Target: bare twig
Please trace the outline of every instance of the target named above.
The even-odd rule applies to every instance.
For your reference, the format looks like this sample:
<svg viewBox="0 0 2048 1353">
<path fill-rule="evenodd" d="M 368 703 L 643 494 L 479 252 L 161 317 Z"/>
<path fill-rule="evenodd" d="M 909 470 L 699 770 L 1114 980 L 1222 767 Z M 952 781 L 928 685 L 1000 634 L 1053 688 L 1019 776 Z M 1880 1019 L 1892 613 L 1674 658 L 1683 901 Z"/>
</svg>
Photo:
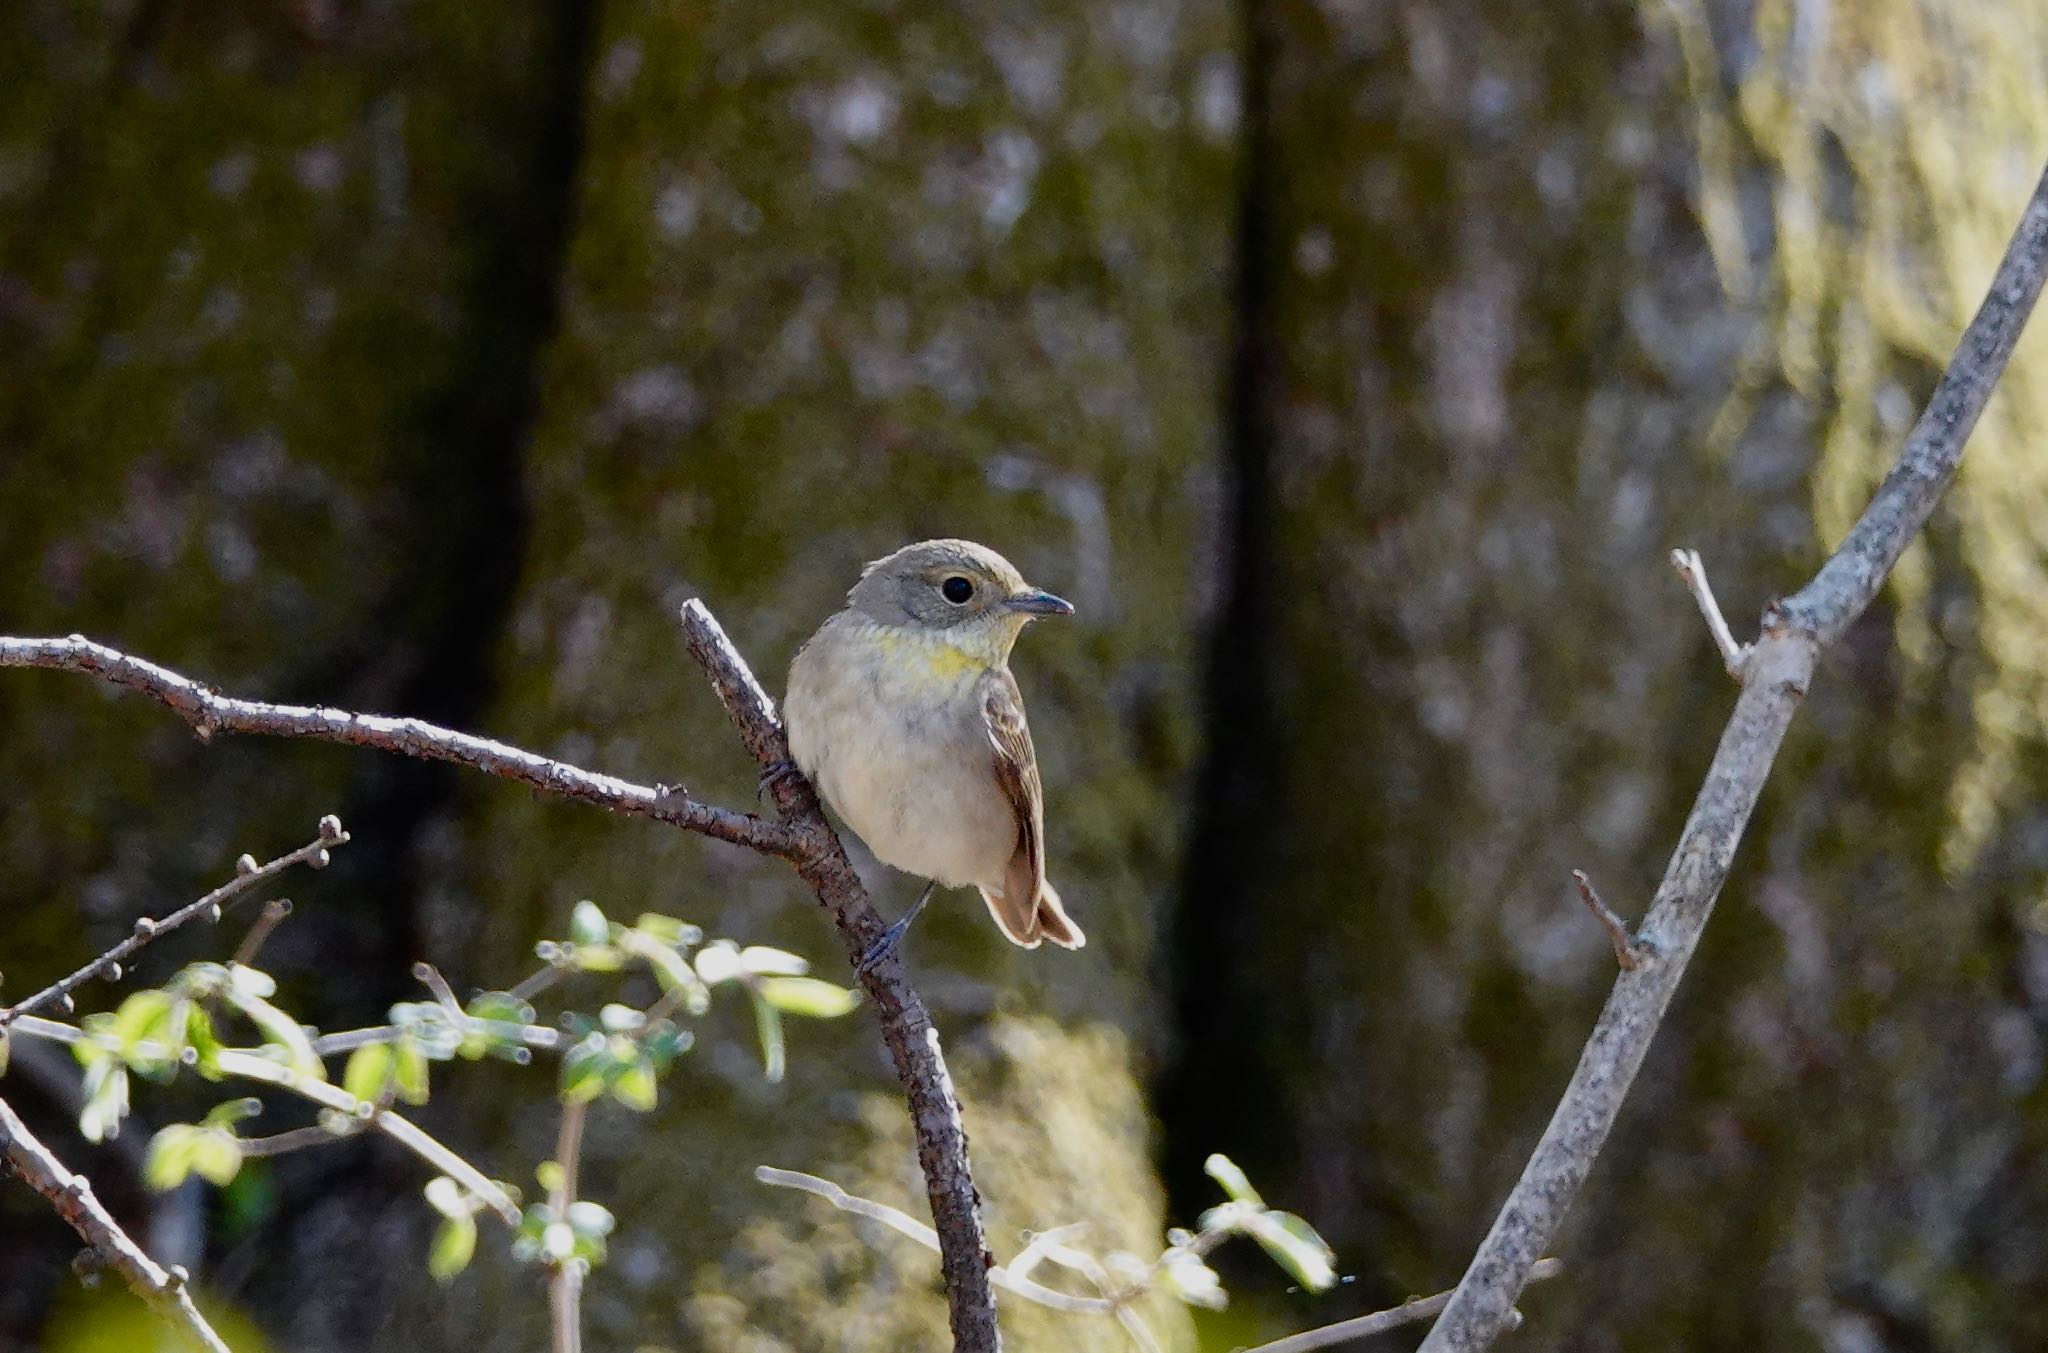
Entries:
<svg viewBox="0 0 2048 1353">
<path fill-rule="evenodd" d="M 193 1304 L 183 1269 L 158 1266 L 124 1231 L 96 1198 L 86 1177 L 69 1171 L 30 1131 L 4 1099 L 0 1101 L 0 1149 L 16 1173 L 54 1206 L 59 1214 L 99 1256 L 117 1270 L 132 1289 L 169 1322 L 178 1327 L 194 1346 L 216 1353 L 230 1353 L 229 1348 Z"/>
<path fill-rule="evenodd" d="M 755 1178 L 764 1184 L 795 1189 L 820 1197 L 839 1209 L 883 1224 L 935 1253 L 940 1253 L 939 1235 L 933 1229 L 892 1206 L 849 1193 L 837 1183 L 807 1173 L 768 1166 L 756 1166 Z M 1105 1297 L 1089 1297 L 1063 1292 L 1039 1283 L 1005 1266 L 993 1264 L 988 1270 L 992 1285 L 1041 1305 L 1066 1312 L 1105 1315 L 1114 1313 L 1119 1303 Z"/>
<path fill-rule="evenodd" d="M 2043 173 L 1978 311 L 1893 467 L 1844 541 L 1800 591 L 1766 610 L 1761 635 L 1745 662 L 1743 688 L 1640 934 L 1657 947 L 1660 962 L 1620 974 L 1549 1125 L 1424 1346 L 1423 1353 L 1484 1348 L 1501 1332 L 1537 1258 L 1550 1244 L 1610 1130 L 1703 930 L 1787 727 L 1809 686 L 1819 651 L 1836 640 L 1870 603 L 1953 479 L 1967 440 L 2016 344 L 2048 274 L 2048 173 Z"/>
<path fill-rule="evenodd" d="M 585 1268 L 583 1261 L 571 1255 L 559 1257 L 553 1264 L 550 1280 L 551 1353 L 581 1353 L 580 1316 L 580 1296 Z M 570 1205 L 576 1201 L 582 1133 L 588 1101 L 577 1099 L 564 1104 L 556 1153 L 557 1173 L 549 1202 L 557 1220 L 565 1225 Z"/>
<path fill-rule="evenodd" d="M 0 1009 L 0 1030 L 23 1015 L 55 1002 L 69 1009 L 71 991 L 101 974 L 118 981 L 123 972 L 121 964 L 142 947 L 202 916 L 217 921 L 222 907 L 242 892 L 303 862 L 322 869 L 329 861 L 329 849 L 350 840 L 337 818 L 330 815 L 320 818 L 317 839 L 285 855 L 259 866 L 250 855 L 242 855 L 235 864 L 236 876 L 227 883 L 160 920 L 138 918 L 129 937 L 69 975 L 8 1008 Z M 0 637 L 0 645 L 12 642 Z"/>
<path fill-rule="evenodd" d="M 643 785 L 583 769 L 506 744 L 458 732 L 415 719 L 367 715 L 333 708 L 283 705 L 229 697 L 166 668 L 74 635 L 64 638 L 0 637 L 0 667 L 37 667 L 90 674 L 158 700 L 183 718 L 205 742 L 220 733 L 286 736 L 368 747 L 418 758 L 452 762 L 621 813 L 651 818 L 783 858 L 792 858 L 804 845 L 800 835 L 775 822 L 696 801 L 680 788 Z"/>
<path fill-rule="evenodd" d="M 1448 1303 L 1452 1294 L 1448 1291 L 1406 1302 L 1399 1306 L 1299 1333 L 1249 1349 L 1245 1353 L 1301 1353 L 1369 1337 L 1437 1315 Z M 1546 1257 L 1535 1264 L 1528 1275 L 1528 1282 L 1544 1281 L 1563 1273 L 1562 1261 Z"/>
<path fill-rule="evenodd" d="M 252 966 L 270 935 L 292 912 L 293 905 L 290 899 L 280 898 L 267 901 L 230 961 L 233 966 Z"/>
<path fill-rule="evenodd" d="M 882 1033 L 906 1097 L 936 1229 L 956 1353 L 993 1353 L 1001 1348 L 990 1270 L 995 1262 L 987 1244 L 970 1167 L 960 1108 L 931 1018 L 893 949 L 870 966 L 862 963 L 886 929 L 821 808 L 813 787 L 800 772 L 770 776 L 769 788 L 782 823 L 802 844 L 792 861 L 833 920 L 862 985 L 878 1015 Z M 688 651 L 705 670 L 747 747 L 764 771 L 789 767 L 789 749 L 773 703 L 712 614 L 694 599 L 680 610 Z"/>
<path fill-rule="evenodd" d="M 1609 907 L 1600 896 L 1586 872 L 1574 869 L 1572 877 L 1583 902 L 1596 919 L 1608 933 L 1618 963 L 1625 970 L 1634 970 L 1655 957 L 1654 951 L 1648 944 L 1632 934 L 1623 919 Z"/>
<path fill-rule="evenodd" d="M 334 1132 L 320 1126 L 309 1126 L 257 1137 L 238 1137 L 237 1143 L 242 1155 L 247 1158 L 276 1156 L 350 1140 L 355 1134 Z"/>
<path fill-rule="evenodd" d="M 1671 565 L 1691 591 L 1730 676 L 1741 682 L 1751 651 L 1751 646 L 1740 644 L 1736 641 L 1713 593 L 1700 555 L 1693 549 L 1673 549 L 1669 557 Z"/>
</svg>

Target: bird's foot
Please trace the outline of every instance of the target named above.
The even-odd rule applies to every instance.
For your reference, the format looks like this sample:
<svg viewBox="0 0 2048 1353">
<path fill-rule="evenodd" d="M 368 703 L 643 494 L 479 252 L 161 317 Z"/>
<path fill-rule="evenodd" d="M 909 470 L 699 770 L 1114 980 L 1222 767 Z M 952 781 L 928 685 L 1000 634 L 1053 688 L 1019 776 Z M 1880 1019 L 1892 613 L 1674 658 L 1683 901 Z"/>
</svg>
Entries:
<svg viewBox="0 0 2048 1353">
<path fill-rule="evenodd" d="M 765 769 L 759 777 L 757 789 L 757 799 L 765 799 L 770 795 L 778 783 L 790 777 L 801 774 L 799 767 L 791 760 L 786 759 L 776 761 Z"/>
<path fill-rule="evenodd" d="M 869 948 L 856 965 L 856 975 L 865 979 L 883 960 L 896 951 L 912 923 L 929 902 L 937 887 L 937 882 L 929 882 L 915 903 L 903 916 L 888 926 L 884 933 Z"/>
</svg>

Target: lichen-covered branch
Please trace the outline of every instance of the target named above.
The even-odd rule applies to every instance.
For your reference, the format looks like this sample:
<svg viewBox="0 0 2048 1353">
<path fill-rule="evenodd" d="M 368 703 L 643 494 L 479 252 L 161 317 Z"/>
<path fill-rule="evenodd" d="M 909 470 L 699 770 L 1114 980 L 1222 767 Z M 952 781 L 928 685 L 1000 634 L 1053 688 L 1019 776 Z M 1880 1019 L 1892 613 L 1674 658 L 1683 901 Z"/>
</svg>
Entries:
<svg viewBox="0 0 2048 1353">
<path fill-rule="evenodd" d="M 1845 540 L 1801 591 L 1766 610 L 1761 635 L 1741 663 L 1741 693 L 1639 935 L 1659 960 L 1621 973 L 1549 1125 L 1423 1349 L 1423 1353 L 1484 1348 L 1506 1328 L 1517 1297 L 1591 1169 L 1703 931 L 1786 729 L 1808 688 L 1820 650 L 1838 638 L 1869 604 L 1954 477 L 1969 435 L 2006 365 L 2048 273 L 2048 173 L 2043 174 L 1978 311 L 1894 466 Z"/>
<path fill-rule="evenodd" d="M 367 715 L 324 706 L 292 706 L 231 697 L 156 664 L 74 635 L 64 638 L 0 637 L 0 667 L 35 667 L 91 674 L 159 701 L 183 718 L 203 741 L 223 733 L 296 737 L 372 748 L 417 758 L 451 762 L 616 812 L 651 818 L 783 858 L 793 858 L 804 844 L 794 832 L 761 817 L 699 802 L 678 787 L 642 785 L 577 767 L 502 743 L 450 730 L 416 719 Z"/>
<path fill-rule="evenodd" d="M 88 1179 L 67 1169 L 31 1132 L 5 1101 L 0 1099 L 0 1150 L 16 1174 L 50 1202 L 57 1212 L 105 1262 L 119 1272 L 132 1289 L 200 1348 L 213 1353 L 230 1353 L 229 1348 L 194 1305 L 182 1270 L 161 1267 L 127 1235 L 93 1193 Z"/>
<path fill-rule="evenodd" d="M 823 812 L 813 787 L 801 773 L 778 773 L 767 779 L 781 821 L 805 843 L 794 864 L 832 918 L 880 1021 L 883 1035 L 908 1103 L 939 1242 L 951 1327 L 958 1353 L 991 1353 L 1001 1346 L 989 1269 L 995 1263 L 986 1241 L 970 1167 L 960 1108 L 932 1020 L 893 949 L 868 967 L 861 964 L 886 929 Z M 681 608 L 681 621 L 688 650 L 705 670 L 747 747 L 765 772 L 788 767 L 790 752 L 772 701 L 708 609 L 694 599 Z"/>
</svg>

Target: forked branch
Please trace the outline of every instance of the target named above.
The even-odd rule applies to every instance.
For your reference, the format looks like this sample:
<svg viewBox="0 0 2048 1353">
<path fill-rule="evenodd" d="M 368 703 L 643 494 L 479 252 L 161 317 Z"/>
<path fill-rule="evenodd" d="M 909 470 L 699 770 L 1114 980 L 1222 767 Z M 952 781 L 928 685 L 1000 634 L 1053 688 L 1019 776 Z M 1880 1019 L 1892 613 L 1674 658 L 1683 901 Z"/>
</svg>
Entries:
<svg viewBox="0 0 2048 1353">
<path fill-rule="evenodd" d="M 1893 467 L 1847 537 L 1803 589 L 1766 610 L 1758 642 L 1742 651 L 1715 626 L 1724 661 L 1741 676 L 1742 690 L 1638 938 L 1653 947 L 1659 961 L 1621 972 L 1549 1125 L 1423 1348 L 1423 1353 L 1486 1348 L 1506 1327 L 1518 1296 L 1592 1167 L 1704 929 L 1786 730 L 1809 686 L 1819 651 L 1836 640 L 1873 600 L 1903 551 L 1926 522 L 1955 475 L 1968 437 L 2010 357 L 2048 273 L 2048 173 L 2043 174 L 1978 311 Z M 1711 627 L 1719 614 L 1692 555 L 1690 579 Z"/>
</svg>

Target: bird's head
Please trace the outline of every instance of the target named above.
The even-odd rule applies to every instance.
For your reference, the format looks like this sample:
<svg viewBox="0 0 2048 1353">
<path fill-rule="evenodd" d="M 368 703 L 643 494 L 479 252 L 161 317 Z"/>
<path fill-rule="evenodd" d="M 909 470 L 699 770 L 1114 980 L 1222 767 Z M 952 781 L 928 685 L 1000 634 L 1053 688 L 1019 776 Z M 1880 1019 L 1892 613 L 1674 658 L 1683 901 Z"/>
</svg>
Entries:
<svg viewBox="0 0 2048 1353">
<path fill-rule="evenodd" d="M 848 607 L 877 625 L 923 632 L 967 652 L 1003 661 L 1025 624 L 1041 616 L 1073 614 L 1073 606 L 1057 596 L 1029 585 L 1015 567 L 993 549 L 965 540 L 941 539 L 914 543 L 868 565 L 848 597 Z"/>
</svg>

